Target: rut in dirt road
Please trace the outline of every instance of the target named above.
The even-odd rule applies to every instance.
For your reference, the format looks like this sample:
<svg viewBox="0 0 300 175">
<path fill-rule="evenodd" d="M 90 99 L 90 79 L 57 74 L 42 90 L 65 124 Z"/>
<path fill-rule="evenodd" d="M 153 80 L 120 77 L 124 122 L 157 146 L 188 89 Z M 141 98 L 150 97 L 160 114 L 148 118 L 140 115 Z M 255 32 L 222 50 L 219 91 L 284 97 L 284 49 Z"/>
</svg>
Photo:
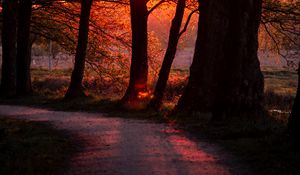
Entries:
<svg viewBox="0 0 300 175">
<path fill-rule="evenodd" d="M 27 107 L 10 106 L 0 105 L 0 115 L 12 116 L 12 117 L 38 121 L 44 121 L 53 123 L 55 127 L 69 131 L 78 137 L 85 145 L 72 159 L 71 166 L 68 172 L 63 174 L 78 175 L 218 175 L 241 174 L 241 166 L 236 163 L 230 155 L 223 153 L 223 151 L 215 145 L 205 142 L 197 141 L 188 138 L 183 132 L 165 124 L 154 123 L 147 121 L 105 117 L 102 113 L 63 112 L 59 112 Z"/>
</svg>

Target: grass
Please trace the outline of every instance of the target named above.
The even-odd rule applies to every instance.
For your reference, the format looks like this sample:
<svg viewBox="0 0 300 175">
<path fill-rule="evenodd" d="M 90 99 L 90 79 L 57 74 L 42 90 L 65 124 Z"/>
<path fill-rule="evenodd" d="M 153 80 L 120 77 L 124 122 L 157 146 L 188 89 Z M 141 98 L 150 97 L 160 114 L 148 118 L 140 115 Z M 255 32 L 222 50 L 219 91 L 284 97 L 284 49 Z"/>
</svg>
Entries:
<svg viewBox="0 0 300 175">
<path fill-rule="evenodd" d="M 271 91 L 279 95 L 290 95 L 294 96 L 296 94 L 297 86 L 297 75 L 296 71 L 280 70 L 267 70 L 263 71 L 265 78 L 265 87 L 266 91 Z"/>
<path fill-rule="evenodd" d="M 0 174 L 19 175 L 46 175 L 61 174 L 68 166 L 69 160 L 75 149 L 72 142 L 65 133 L 65 132 L 54 129 L 51 125 L 46 123 L 12 119 L 4 116 L 0 116 Z"/>
</svg>

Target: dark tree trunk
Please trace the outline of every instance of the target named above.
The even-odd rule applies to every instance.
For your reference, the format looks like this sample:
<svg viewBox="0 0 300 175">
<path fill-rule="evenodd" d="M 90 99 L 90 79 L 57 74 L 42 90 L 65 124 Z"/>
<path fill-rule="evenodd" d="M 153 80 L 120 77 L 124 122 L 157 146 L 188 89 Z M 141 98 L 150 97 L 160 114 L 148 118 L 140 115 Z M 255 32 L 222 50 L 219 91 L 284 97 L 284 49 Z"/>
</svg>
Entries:
<svg viewBox="0 0 300 175">
<path fill-rule="evenodd" d="M 20 0 L 19 2 L 18 19 L 17 42 L 17 79 L 16 77 L 17 93 L 19 95 L 27 95 L 31 93 L 32 92 L 31 81 L 30 69 L 31 59 L 31 52 L 30 31 L 31 18 L 32 8 L 32 0 Z"/>
<path fill-rule="evenodd" d="M 177 48 L 178 43 L 180 35 L 180 30 L 184 13 L 185 6 L 186 0 L 178 0 L 175 16 L 174 16 L 170 30 L 168 46 L 165 54 L 161 69 L 160 68 L 159 76 L 155 89 L 153 98 L 150 103 L 150 107 L 157 109 L 160 108 L 167 83 L 172 64 L 176 54 Z"/>
<path fill-rule="evenodd" d="M 16 56 L 17 50 L 16 46 L 17 40 L 17 13 L 18 1 L 16 0 L 4 0 L 2 3 L 2 12 L 3 16 L 2 31 L 2 66 L 1 91 L 1 95 L 8 96 L 10 96 L 15 95 L 16 91 Z"/>
<path fill-rule="evenodd" d="M 85 96 L 82 84 L 84 73 L 85 64 L 85 60 L 87 49 L 88 40 L 89 26 L 89 21 L 91 8 L 92 4 L 92 0 L 82 0 L 81 5 L 80 25 L 79 28 L 78 42 L 76 50 L 74 69 L 72 73 L 71 80 L 68 90 L 65 96 L 66 99 L 70 99 L 74 98 L 83 97 Z"/>
<path fill-rule="evenodd" d="M 292 110 L 290 115 L 288 124 L 289 132 L 290 136 L 294 139 L 299 143 L 300 143 L 300 108 L 300 64 L 299 62 L 298 73 L 298 87 L 296 96 Z"/>
<path fill-rule="evenodd" d="M 147 0 L 130 0 L 131 19 L 132 39 L 132 53 L 130 73 L 130 78 L 129 85 L 123 98 L 123 103 L 129 103 L 134 102 L 139 100 L 138 97 L 140 92 L 146 92 L 147 90 L 148 67 L 148 63 L 147 44 L 148 43 L 147 24 L 148 19 Z"/>
<path fill-rule="evenodd" d="M 189 81 L 184 93 L 180 99 L 176 109 L 180 111 L 195 112 L 213 112 L 213 119 L 218 119 L 228 116 L 239 116 L 243 115 L 254 116 L 261 113 L 263 110 L 262 104 L 263 96 L 263 77 L 257 55 L 258 43 L 258 31 L 261 14 L 261 0 L 211 0 L 209 1 L 201 1 L 198 35 L 196 45 L 194 59 L 190 71 Z"/>
</svg>

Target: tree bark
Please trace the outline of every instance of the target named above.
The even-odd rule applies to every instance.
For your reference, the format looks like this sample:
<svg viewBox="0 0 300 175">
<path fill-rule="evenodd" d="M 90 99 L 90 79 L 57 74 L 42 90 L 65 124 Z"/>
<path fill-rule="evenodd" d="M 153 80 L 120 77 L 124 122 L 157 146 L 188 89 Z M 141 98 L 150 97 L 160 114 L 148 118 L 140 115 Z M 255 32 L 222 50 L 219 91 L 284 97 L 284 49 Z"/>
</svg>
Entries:
<svg viewBox="0 0 300 175">
<path fill-rule="evenodd" d="M 71 80 L 68 90 L 65 96 L 65 99 L 71 99 L 85 96 L 82 84 L 83 79 L 84 75 L 85 63 L 87 48 L 88 41 L 89 25 L 89 21 L 91 8 L 92 4 L 92 0 L 82 0 L 81 5 L 80 25 L 79 28 L 78 42 L 76 50 L 75 61 L 74 68 L 72 73 Z"/>
<path fill-rule="evenodd" d="M 262 0 L 211 0 L 209 1 L 201 1 L 200 10 L 199 26 L 194 57 L 190 70 L 190 75 L 188 84 L 184 92 L 177 105 L 176 110 L 190 112 L 211 112 L 214 119 L 219 119 L 230 116 L 255 116 L 261 113 L 263 110 L 262 102 L 263 98 L 263 77 L 257 55 L 258 43 L 258 30 L 260 22 Z"/>
<path fill-rule="evenodd" d="M 290 136 L 294 139 L 299 143 L 300 143 L 300 126 L 299 128 L 300 124 L 300 64 L 299 62 L 298 73 L 298 85 L 297 92 L 293 107 L 289 118 L 288 125 L 289 132 Z"/>
<path fill-rule="evenodd" d="M 32 8 L 32 0 L 20 0 L 19 2 L 18 19 L 17 42 L 17 76 L 16 80 L 17 90 L 17 95 L 27 95 L 31 93 L 32 92 L 31 81 L 30 67 L 31 63 L 31 52 L 30 31 L 31 18 Z"/>
<path fill-rule="evenodd" d="M 139 93 L 148 91 L 147 90 L 148 66 L 148 58 L 147 47 L 148 43 L 147 24 L 148 19 L 147 0 L 130 0 L 131 21 L 132 37 L 132 54 L 130 72 L 130 76 L 129 85 L 122 99 L 122 103 L 130 103 L 138 101 Z"/>
<path fill-rule="evenodd" d="M 18 1 L 16 0 L 4 0 L 2 3 L 2 12 L 3 16 L 2 31 L 2 66 L 1 91 L 1 95 L 6 96 L 10 96 L 15 95 L 16 91 L 16 56 L 17 50 L 16 46 L 17 40 L 17 13 Z"/>
<path fill-rule="evenodd" d="M 150 102 L 150 107 L 157 109 L 159 109 L 162 103 L 162 101 L 164 93 L 167 83 L 171 68 L 174 59 L 176 54 L 178 42 L 180 37 L 180 30 L 184 13 L 185 8 L 186 0 L 178 0 L 177 4 L 176 11 L 174 18 L 173 18 L 170 30 L 168 46 L 163 60 L 162 66 L 159 73 L 159 77 L 157 82 L 153 96 L 153 98 Z"/>
</svg>

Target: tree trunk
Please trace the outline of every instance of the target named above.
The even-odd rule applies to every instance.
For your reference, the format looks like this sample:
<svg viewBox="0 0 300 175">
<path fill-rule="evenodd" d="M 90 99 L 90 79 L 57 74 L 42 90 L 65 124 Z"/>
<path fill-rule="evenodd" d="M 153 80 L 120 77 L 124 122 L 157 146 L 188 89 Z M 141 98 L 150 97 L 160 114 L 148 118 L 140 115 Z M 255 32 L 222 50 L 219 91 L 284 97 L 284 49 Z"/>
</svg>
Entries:
<svg viewBox="0 0 300 175">
<path fill-rule="evenodd" d="M 168 46 L 165 54 L 161 69 L 160 68 L 159 76 L 155 89 L 153 98 L 150 103 L 150 107 L 152 107 L 156 109 L 160 108 L 167 83 L 171 68 L 174 59 L 176 54 L 178 42 L 180 37 L 180 30 L 184 13 L 185 6 L 186 0 L 178 0 L 175 16 L 174 16 L 170 30 Z"/>
<path fill-rule="evenodd" d="M 300 126 L 299 128 L 300 124 L 300 64 L 299 62 L 298 73 L 298 87 L 296 96 L 292 110 L 290 115 L 288 124 L 289 132 L 290 136 L 294 139 L 299 143 L 300 143 Z"/>
<path fill-rule="evenodd" d="M 138 101 L 139 93 L 148 91 L 147 90 L 148 66 L 148 60 L 147 47 L 148 43 L 147 24 L 148 19 L 147 0 L 130 0 L 131 19 L 132 39 L 132 54 L 130 72 L 130 76 L 129 85 L 123 98 L 122 97 L 122 102 L 126 104 L 130 104 L 130 103 Z"/>
<path fill-rule="evenodd" d="M 180 99 L 176 109 L 180 111 L 195 112 L 212 112 L 214 119 L 218 119 L 228 116 L 240 116 L 244 115 L 253 116 L 260 114 L 263 110 L 262 104 L 263 96 L 263 77 L 257 55 L 258 43 L 258 29 L 260 22 L 262 0 L 211 0 L 209 1 L 201 1 L 198 34 L 193 62 L 191 67 L 189 81 L 184 93 Z"/>
<path fill-rule="evenodd" d="M 16 46 L 17 40 L 17 13 L 18 1 L 16 0 L 4 0 L 2 3 L 2 12 L 3 16 L 2 31 L 2 66 L 1 91 L 1 95 L 8 96 L 10 96 L 15 95 L 16 91 L 16 56 L 17 50 Z"/>
<path fill-rule="evenodd" d="M 70 99 L 74 98 L 83 97 L 85 96 L 82 84 L 84 73 L 85 64 L 85 60 L 87 49 L 88 40 L 89 26 L 89 21 L 91 8 L 92 4 L 92 0 L 82 0 L 81 5 L 80 25 L 79 28 L 78 42 L 76 50 L 74 69 L 72 73 L 71 80 L 68 90 L 65 96 L 65 99 Z"/>
<path fill-rule="evenodd" d="M 32 7 L 32 0 L 20 0 L 19 3 L 18 20 L 17 41 L 17 76 L 16 80 L 17 90 L 17 94 L 22 96 L 23 95 L 27 95 L 31 93 L 32 92 L 31 81 L 30 69 L 31 59 L 31 53 L 30 32 L 31 17 Z"/>
</svg>

